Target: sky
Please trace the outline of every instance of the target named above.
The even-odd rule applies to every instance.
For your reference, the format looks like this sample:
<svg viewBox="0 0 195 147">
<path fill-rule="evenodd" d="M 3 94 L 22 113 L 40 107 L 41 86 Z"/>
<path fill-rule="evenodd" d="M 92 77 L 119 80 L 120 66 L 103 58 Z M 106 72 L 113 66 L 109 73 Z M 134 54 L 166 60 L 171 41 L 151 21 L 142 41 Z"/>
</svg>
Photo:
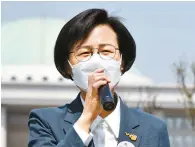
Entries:
<svg viewBox="0 0 195 147">
<path fill-rule="evenodd" d="M 2 25 L 6 25 L 6 23 L 15 21 L 20 19 L 41 17 L 58 18 L 68 21 L 77 14 L 84 10 L 91 8 L 103 8 L 107 10 L 109 14 L 122 17 L 123 18 L 123 22 L 134 38 L 137 46 L 137 57 L 135 62 L 135 66 L 141 73 L 141 74 L 150 78 L 156 83 L 175 83 L 175 77 L 173 71 L 173 63 L 181 59 L 185 60 L 189 63 L 195 60 L 195 2 L 34 2 L 8 2 L 5 1 L 1 3 L 1 21 Z"/>
</svg>

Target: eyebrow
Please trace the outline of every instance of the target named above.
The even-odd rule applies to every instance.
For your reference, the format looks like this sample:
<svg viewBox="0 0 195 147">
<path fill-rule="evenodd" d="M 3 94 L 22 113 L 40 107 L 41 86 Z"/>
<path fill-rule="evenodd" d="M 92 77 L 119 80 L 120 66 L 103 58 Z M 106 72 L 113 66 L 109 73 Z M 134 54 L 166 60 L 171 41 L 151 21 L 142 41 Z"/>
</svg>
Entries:
<svg viewBox="0 0 195 147">
<path fill-rule="evenodd" d="M 119 48 L 115 46 L 115 45 L 107 43 L 102 43 L 104 44 L 98 44 L 98 47 L 108 45 L 110 45 L 116 48 Z M 93 48 L 92 46 L 94 45 L 86 45 L 82 46 L 82 45 L 76 48 L 76 49 L 84 47 L 88 47 Z"/>
</svg>

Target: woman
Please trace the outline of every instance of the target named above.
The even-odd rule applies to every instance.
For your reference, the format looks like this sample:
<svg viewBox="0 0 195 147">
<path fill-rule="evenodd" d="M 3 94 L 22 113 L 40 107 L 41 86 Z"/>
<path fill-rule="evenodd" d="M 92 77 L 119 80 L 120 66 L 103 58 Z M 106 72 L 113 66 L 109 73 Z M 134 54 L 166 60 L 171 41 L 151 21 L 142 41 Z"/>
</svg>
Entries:
<svg viewBox="0 0 195 147">
<path fill-rule="evenodd" d="M 54 53 L 54 57 L 56 68 L 65 78 L 73 80 L 76 85 L 80 90 L 80 92 L 74 101 L 61 107 L 37 109 L 31 111 L 28 124 L 30 133 L 28 147 L 40 147 L 44 146 L 55 147 L 82 147 L 86 146 L 93 147 L 114 147 L 119 146 L 134 147 L 170 147 L 166 124 L 162 121 L 151 115 L 134 109 L 128 108 L 114 91 L 114 89 L 120 80 L 120 76 L 130 69 L 136 57 L 136 46 L 134 40 L 129 32 L 123 24 L 115 17 L 109 17 L 106 11 L 101 9 L 90 9 L 80 13 L 66 23 L 60 32 L 55 45 Z M 98 91 L 99 87 L 109 83 L 110 90 L 115 101 L 115 108 L 110 111 L 105 111 L 100 102 L 100 97 Z"/>
</svg>

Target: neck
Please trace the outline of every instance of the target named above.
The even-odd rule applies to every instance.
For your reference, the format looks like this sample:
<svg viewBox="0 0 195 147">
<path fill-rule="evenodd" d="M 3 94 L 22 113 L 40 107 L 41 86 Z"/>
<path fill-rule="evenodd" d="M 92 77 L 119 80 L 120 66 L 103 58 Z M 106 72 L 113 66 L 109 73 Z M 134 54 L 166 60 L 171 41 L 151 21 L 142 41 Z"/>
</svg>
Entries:
<svg viewBox="0 0 195 147">
<path fill-rule="evenodd" d="M 113 112 L 115 110 L 109 111 L 105 111 L 102 106 L 101 109 L 99 116 L 101 116 L 103 118 L 107 117 L 107 116 Z M 86 96 L 86 92 L 80 89 L 81 93 L 81 95 L 84 101 L 85 101 Z M 113 97 L 114 95 L 114 90 L 111 91 L 112 95 Z"/>
</svg>

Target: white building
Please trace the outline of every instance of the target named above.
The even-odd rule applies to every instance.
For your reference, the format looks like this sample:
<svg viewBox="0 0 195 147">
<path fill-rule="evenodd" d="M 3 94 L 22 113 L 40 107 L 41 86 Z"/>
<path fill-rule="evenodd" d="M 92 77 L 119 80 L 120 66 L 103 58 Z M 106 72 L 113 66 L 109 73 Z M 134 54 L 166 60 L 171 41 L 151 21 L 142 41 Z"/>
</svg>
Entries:
<svg viewBox="0 0 195 147">
<path fill-rule="evenodd" d="M 53 47 L 58 33 L 65 22 L 62 20 L 44 19 L 32 19 L 28 20 L 20 20 L 12 23 L 6 24 L 2 26 L 2 65 L 1 72 L 2 70 L 1 78 L 2 88 L 1 111 L 2 118 L 1 119 L 2 123 L 1 127 L 2 131 L 2 136 L 1 147 L 24 147 L 27 145 L 28 137 L 28 129 L 27 124 L 29 111 L 34 108 L 57 106 L 63 105 L 73 100 L 79 91 L 78 90 L 72 81 L 63 79 L 56 69 L 53 62 Z M 160 109 L 155 109 L 154 113 L 163 119 L 167 121 L 171 142 L 173 147 L 178 147 L 182 146 L 191 147 L 195 144 L 195 140 L 192 139 L 195 137 L 195 131 L 192 130 L 188 122 L 184 119 L 186 115 L 182 104 L 177 101 L 183 99 L 176 85 L 157 85 L 149 78 L 144 76 L 133 66 L 131 70 L 126 73 L 122 78 L 116 90 L 129 107 L 137 107 L 138 103 L 150 100 L 153 96 L 157 96 L 156 105 Z"/>
</svg>

